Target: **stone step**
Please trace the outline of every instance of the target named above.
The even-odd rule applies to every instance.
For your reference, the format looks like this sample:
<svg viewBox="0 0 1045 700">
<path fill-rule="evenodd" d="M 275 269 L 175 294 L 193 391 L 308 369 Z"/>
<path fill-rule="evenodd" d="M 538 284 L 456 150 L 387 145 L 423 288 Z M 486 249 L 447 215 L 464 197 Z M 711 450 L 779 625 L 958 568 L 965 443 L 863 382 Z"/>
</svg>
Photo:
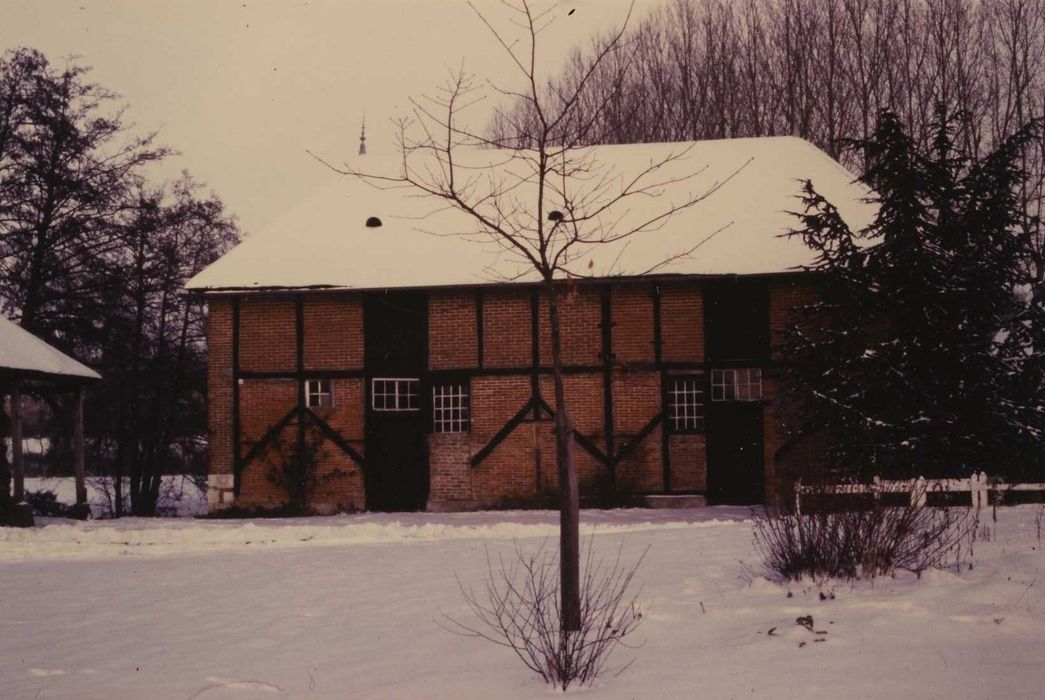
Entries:
<svg viewBox="0 0 1045 700">
<path fill-rule="evenodd" d="M 705 507 L 707 504 L 705 495 L 681 495 L 659 494 L 657 495 L 648 495 L 643 497 L 646 506 L 650 508 L 694 508 Z"/>
</svg>

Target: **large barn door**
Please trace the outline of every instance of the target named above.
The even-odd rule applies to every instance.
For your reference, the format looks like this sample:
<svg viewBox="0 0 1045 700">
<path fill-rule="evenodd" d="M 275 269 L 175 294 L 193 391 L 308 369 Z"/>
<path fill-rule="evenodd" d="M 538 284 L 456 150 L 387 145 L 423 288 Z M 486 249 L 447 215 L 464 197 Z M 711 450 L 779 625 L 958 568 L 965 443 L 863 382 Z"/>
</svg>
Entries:
<svg viewBox="0 0 1045 700">
<path fill-rule="evenodd" d="M 762 407 L 760 403 L 724 402 L 709 406 L 706 414 L 708 470 L 708 501 L 715 504 L 752 504 L 761 503 L 763 498 L 764 478 L 763 427 Z"/>
<path fill-rule="evenodd" d="M 762 502 L 764 493 L 763 409 L 762 400 L 762 367 L 768 362 L 770 353 L 769 330 L 768 289 L 764 282 L 736 278 L 710 283 L 704 291 L 706 354 L 712 370 L 706 374 L 710 390 L 705 395 L 711 399 L 705 405 L 708 470 L 708 500 L 713 503 L 749 504 Z"/>
<path fill-rule="evenodd" d="M 389 511 L 415 510 L 424 509 L 428 497 L 429 479 L 428 454 L 425 436 L 427 405 L 422 381 L 427 365 L 428 328 L 427 323 L 427 298 L 424 293 L 406 292 L 388 292 L 367 295 L 364 300 L 365 371 L 367 380 L 365 445 L 367 470 L 366 477 L 367 509 Z"/>
</svg>

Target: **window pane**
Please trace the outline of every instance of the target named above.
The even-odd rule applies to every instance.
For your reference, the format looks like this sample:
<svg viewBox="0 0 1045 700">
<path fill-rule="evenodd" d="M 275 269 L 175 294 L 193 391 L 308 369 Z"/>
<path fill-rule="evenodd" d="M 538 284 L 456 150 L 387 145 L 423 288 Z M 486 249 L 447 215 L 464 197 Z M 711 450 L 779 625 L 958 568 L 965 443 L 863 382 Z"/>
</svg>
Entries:
<svg viewBox="0 0 1045 700">
<path fill-rule="evenodd" d="M 371 386 L 372 408 L 376 411 L 419 411 L 418 396 L 420 380 L 415 378 L 373 378 Z"/>
<path fill-rule="evenodd" d="M 737 369 L 720 369 L 712 370 L 712 401 L 758 401 L 762 400 L 761 368 L 741 368 Z"/>
<path fill-rule="evenodd" d="M 305 383 L 306 406 L 311 407 L 332 405 L 332 397 L 329 379 L 308 379 Z"/>
<path fill-rule="evenodd" d="M 667 390 L 669 427 L 675 431 L 689 431 L 698 430 L 702 427 L 703 399 L 703 377 L 699 375 L 671 377 Z"/>
<path fill-rule="evenodd" d="M 433 401 L 433 432 L 442 433 L 466 432 L 469 428 L 468 401 L 468 385 L 459 383 L 453 384 L 443 384 L 434 386 L 432 391 Z"/>
</svg>

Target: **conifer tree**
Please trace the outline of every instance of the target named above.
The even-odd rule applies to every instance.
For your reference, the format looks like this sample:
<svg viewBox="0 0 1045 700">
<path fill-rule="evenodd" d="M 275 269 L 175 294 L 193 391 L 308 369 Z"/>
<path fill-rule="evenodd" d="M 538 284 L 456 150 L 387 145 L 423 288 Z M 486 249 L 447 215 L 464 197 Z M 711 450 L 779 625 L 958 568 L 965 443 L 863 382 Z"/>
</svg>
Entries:
<svg viewBox="0 0 1045 700">
<path fill-rule="evenodd" d="M 862 150 L 869 166 L 862 180 L 873 192 L 879 210 L 869 228 L 854 232 L 809 181 L 804 185 L 801 227 L 794 232 L 815 252 L 815 261 L 806 269 L 821 273 L 821 300 L 805 306 L 787 336 L 787 350 L 795 361 L 786 372 L 785 387 L 797 413 L 796 433 L 827 436 L 826 468 L 843 476 L 946 476 L 982 469 L 992 474 L 1017 475 L 1036 470 L 1045 406 L 1042 396 L 1042 295 L 1030 284 L 1028 232 L 1033 229 L 1020 202 L 1019 189 L 1025 176 L 1019 165 L 1023 149 L 1040 131 L 1040 121 L 1024 126 L 983 159 L 971 160 L 957 154 L 959 116 L 938 111 L 930 149 L 919 149 L 893 112 L 883 112 L 871 137 L 848 145 Z"/>
</svg>

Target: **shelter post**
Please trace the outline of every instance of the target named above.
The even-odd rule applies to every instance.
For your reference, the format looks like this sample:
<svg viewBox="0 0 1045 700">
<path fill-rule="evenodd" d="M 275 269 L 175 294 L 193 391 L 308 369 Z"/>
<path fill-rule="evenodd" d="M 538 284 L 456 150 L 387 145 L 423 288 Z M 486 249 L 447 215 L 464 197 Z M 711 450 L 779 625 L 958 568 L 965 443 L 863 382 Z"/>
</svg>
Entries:
<svg viewBox="0 0 1045 700">
<path fill-rule="evenodd" d="M 84 448 L 84 413 L 85 391 L 83 387 L 78 387 L 76 395 L 73 427 L 74 453 L 74 469 L 76 496 L 76 505 L 81 506 L 87 503 L 87 498 L 85 480 Z"/>
<path fill-rule="evenodd" d="M 16 504 L 24 501 L 24 478 L 23 445 L 21 417 L 21 381 L 14 381 L 10 397 L 11 407 L 11 427 L 13 486 L 13 499 Z"/>
</svg>

